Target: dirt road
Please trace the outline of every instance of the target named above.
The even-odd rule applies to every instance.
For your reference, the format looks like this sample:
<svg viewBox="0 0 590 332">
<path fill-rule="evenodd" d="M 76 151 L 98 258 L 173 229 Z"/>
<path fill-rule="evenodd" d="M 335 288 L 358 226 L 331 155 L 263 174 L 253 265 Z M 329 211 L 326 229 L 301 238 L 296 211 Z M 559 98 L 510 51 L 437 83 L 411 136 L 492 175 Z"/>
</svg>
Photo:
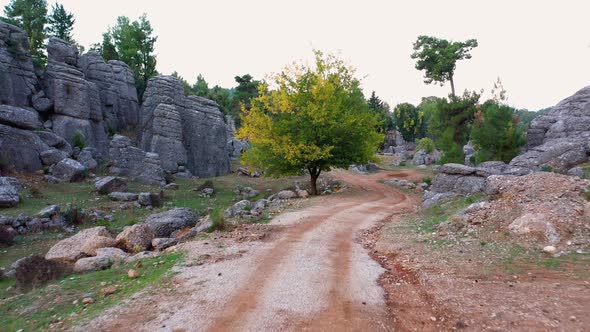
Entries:
<svg viewBox="0 0 590 332">
<path fill-rule="evenodd" d="M 405 176 L 410 174 L 387 172 L 370 175 L 360 175 L 343 171 L 337 171 L 332 174 L 356 188 L 354 194 L 338 195 L 316 198 L 312 206 L 298 211 L 285 213 L 274 218 L 270 226 L 275 231 L 261 241 L 227 242 L 222 239 L 190 242 L 184 245 L 187 255 L 188 266 L 179 268 L 171 286 L 137 295 L 124 304 L 111 309 L 80 329 L 110 331 L 118 330 L 149 331 L 256 331 L 301 330 L 349 331 L 358 330 L 387 331 L 392 329 L 386 306 L 384 293 L 377 281 L 383 270 L 369 255 L 356 239 L 361 230 L 369 228 L 390 216 L 413 207 L 413 203 L 401 192 L 377 181 L 382 177 Z"/>
</svg>

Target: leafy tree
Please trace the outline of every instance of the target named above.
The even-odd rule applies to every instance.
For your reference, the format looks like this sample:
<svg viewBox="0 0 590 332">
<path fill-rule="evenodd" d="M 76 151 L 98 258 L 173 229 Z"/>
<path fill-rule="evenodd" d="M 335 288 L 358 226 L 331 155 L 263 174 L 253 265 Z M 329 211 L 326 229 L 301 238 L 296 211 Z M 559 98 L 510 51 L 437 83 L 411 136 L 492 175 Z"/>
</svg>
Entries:
<svg viewBox="0 0 590 332">
<path fill-rule="evenodd" d="M 403 103 L 396 106 L 393 113 L 396 127 L 400 132 L 406 141 L 413 141 L 420 136 L 423 125 L 423 119 L 424 115 L 418 108 L 413 105 L 409 103 Z"/>
<path fill-rule="evenodd" d="M 429 36 L 419 36 L 413 46 L 414 52 L 410 57 L 417 60 L 415 67 L 416 69 L 425 71 L 424 80 L 425 84 L 439 83 L 442 85 L 449 80 L 451 87 L 452 95 L 455 96 L 454 75 L 457 60 L 471 59 L 470 51 L 479 45 L 476 39 L 470 39 L 464 42 L 454 42 Z"/>
<path fill-rule="evenodd" d="M 153 36 L 153 30 L 150 23 L 144 13 L 138 20 L 131 22 L 128 17 L 122 16 L 118 16 L 116 25 L 103 34 L 103 41 L 101 45 L 98 49 L 106 61 L 114 59 L 123 61 L 133 70 L 135 78 L 135 82 L 139 98 L 141 100 L 149 79 L 153 76 L 157 75 L 156 66 L 156 57 L 154 53 L 154 45 L 157 40 L 157 36 Z"/>
<path fill-rule="evenodd" d="M 417 141 L 416 151 L 423 150 L 427 153 L 431 153 L 435 149 L 435 145 L 432 139 L 428 138 L 429 137 L 425 137 L 420 139 Z"/>
<path fill-rule="evenodd" d="M 288 67 L 281 73 L 274 76 L 272 80 L 274 90 L 264 83 L 258 90 L 260 95 L 252 100 L 251 107 L 242 117 L 243 124 L 239 130 L 238 137 L 249 141 L 253 145 L 243 156 L 243 162 L 263 168 L 270 176 L 309 173 L 312 194 L 318 194 L 316 182 L 321 172 L 336 167 L 347 167 L 351 164 L 365 164 L 371 159 L 383 137 L 376 132 L 377 118 L 369 109 L 361 90 L 359 80 L 354 77 L 354 70 L 332 55 L 325 56 L 321 51 L 315 51 L 315 66 L 295 65 Z"/>
<path fill-rule="evenodd" d="M 9 23 L 20 27 L 27 33 L 30 50 L 35 66 L 40 67 L 44 66 L 46 60 L 46 56 L 44 52 L 44 45 L 45 33 L 44 28 L 47 21 L 47 4 L 45 0 L 12 0 L 4 8 L 5 18 L 2 19 Z"/>
<path fill-rule="evenodd" d="M 369 107 L 377 116 L 381 125 L 378 127 L 379 133 L 385 133 L 388 131 L 393 130 L 395 126 L 394 124 L 393 117 L 391 113 L 389 104 L 383 101 L 376 95 L 375 91 L 373 91 L 370 98 L 367 101 Z"/>
<path fill-rule="evenodd" d="M 67 12 L 63 6 L 58 3 L 54 3 L 50 14 L 47 19 L 48 26 L 46 29 L 48 36 L 54 36 L 71 43 L 75 43 L 72 37 L 72 32 L 75 21 L 74 16 L 71 12 Z"/>
<path fill-rule="evenodd" d="M 490 160 L 497 160 L 507 162 L 519 154 L 521 148 L 525 143 L 524 132 L 519 124 L 519 119 L 516 115 L 516 110 L 508 106 L 501 104 L 493 100 L 489 100 L 481 106 L 481 110 L 476 113 L 474 122 L 471 132 L 471 138 L 473 141 L 476 149 L 475 160 L 476 164 Z"/>
</svg>

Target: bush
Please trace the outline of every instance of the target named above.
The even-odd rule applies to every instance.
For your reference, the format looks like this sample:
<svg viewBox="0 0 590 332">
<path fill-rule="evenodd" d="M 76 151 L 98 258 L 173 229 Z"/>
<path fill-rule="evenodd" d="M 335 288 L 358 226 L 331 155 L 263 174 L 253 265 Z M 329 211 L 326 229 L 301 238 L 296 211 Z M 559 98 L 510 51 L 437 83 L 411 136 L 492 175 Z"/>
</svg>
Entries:
<svg viewBox="0 0 590 332">
<path fill-rule="evenodd" d="M 432 181 L 432 178 L 427 177 L 423 177 L 425 178 L 422 178 L 422 182 L 427 183 L 425 184 L 431 185 Z"/>
<path fill-rule="evenodd" d="M 435 144 L 434 144 L 433 140 L 427 137 L 426 137 L 419 139 L 418 142 L 416 149 L 417 151 L 419 150 L 423 150 L 427 153 L 431 153 L 435 148 Z"/>
<path fill-rule="evenodd" d="M 590 201 L 590 186 L 588 186 L 584 191 L 584 195 L 587 200 Z"/>
<path fill-rule="evenodd" d="M 551 165 L 545 164 L 541 166 L 541 171 L 546 172 L 554 172 L 554 168 Z"/>
<path fill-rule="evenodd" d="M 76 147 L 77 147 L 81 150 L 85 148 L 86 146 L 85 139 L 84 135 L 80 132 L 79 131 L 75 133 L 73 137 L 73 146 Z"/>
</svg>

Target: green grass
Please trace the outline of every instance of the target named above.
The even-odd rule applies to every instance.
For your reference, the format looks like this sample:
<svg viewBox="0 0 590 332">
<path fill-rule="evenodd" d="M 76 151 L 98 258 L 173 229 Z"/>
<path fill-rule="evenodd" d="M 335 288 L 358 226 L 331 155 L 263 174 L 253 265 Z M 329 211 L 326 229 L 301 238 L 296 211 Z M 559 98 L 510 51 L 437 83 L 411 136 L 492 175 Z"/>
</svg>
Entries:
<svg viewBox="0 0 590 332">
<path fill-rule="evenodd" d="M 5 289 L 11 285 L 11 281 L 0 281 L 0 331 L 14 331 L 21 329 L 28 331 L 46 330 L 52 322 L 63 321 L 59 329 L 75 325 L 81 321 L 89 319 L 133 294 L 150 285 L 157 283 L 161 285 L 165 283 L 165 278 L 171 275 L 170 269 L 182 259 L 182 253 L 173 253 L 154 258 L 144 260 L 142 266 L 124 265 L 106 270 L 83 274 L 75 274 L 37 289 L 25 294 L 15 295 Z M 114 285 L 118 291 L 110 295 L 102 295 L 101 288 Z M 89 293 L 93 293 L 94 304 L 82 305 L 82 298 Z M 127 276 L 127 272 L 131 267 L 140 273 L 140 278 L 132 279 Z M 23 314 L 25 308 L 30 313 Z M 100 285 L 104 282 L 105 286 Z"/>
<path fill-rule="evenodd" d="M 421 215 L 415 216 L 413 221 L 416 229 L 422 232 L 429 233 L 436 232 L 436 227 L 441 223 L 447 221 L 449 217 L 472 204 L 483 200 L 484 196 L 482 195 L 472 195 L 455 199 L 449 202 L 433 206 L 423 211 Z"/>
</svg>

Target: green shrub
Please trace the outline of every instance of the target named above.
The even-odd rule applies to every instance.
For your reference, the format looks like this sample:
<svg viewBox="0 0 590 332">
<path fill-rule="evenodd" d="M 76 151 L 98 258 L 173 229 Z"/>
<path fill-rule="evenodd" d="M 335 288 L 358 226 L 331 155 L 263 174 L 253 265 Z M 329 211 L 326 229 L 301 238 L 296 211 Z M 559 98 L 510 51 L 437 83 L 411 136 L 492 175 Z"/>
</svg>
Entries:
<svg viewBox="0 0 590 332">
<path fill-rule="evenodd" d="M 541 166 L 541 171 L 546 172 L 554 172 L 554 168 L 551 165 L 545 164 Z"/>
<path fill-rule="evenodd" d="M 590 186 L 588 186 L 584 191 L 584 195 L 587 200 L 590 201 Z"/>
<path fill-rule="evenodd" d="M 419 139 L 418 142 L 416 149 L 417 151 L 419 150 L 423 150 L 427 153 L 431 153 L 435 148 L 435 144 L 434 144 L 433 140 L 427 137 L 426 137 Z"/>
<path fill-rule="evenodd" d="M 422 177 L 422 182 L 427 184 L 430 185 L 431 185 L 432 181 L 432 178 L 428 177 L 424 177 L 423 179 Z"/>
<path fill-rule="evenodd" d="M 212 226 L 210 227 L 209 231 L 222 230 L 225 228 L 226 224 L 225 219 L 223 215 L 223 209 L 219 208 L 215 208 L 210 214 L 210 217 L 212 222 Z"/>
<path fill-rule="evenodd" d="M 74 147 L 78 147 L 81 150 L 85 148 L 86 146 L 85 138 L 83 134 L 79 131 L 75 133 L 72 140 L 73 141 L 73 145 Z"/>
</svg>

